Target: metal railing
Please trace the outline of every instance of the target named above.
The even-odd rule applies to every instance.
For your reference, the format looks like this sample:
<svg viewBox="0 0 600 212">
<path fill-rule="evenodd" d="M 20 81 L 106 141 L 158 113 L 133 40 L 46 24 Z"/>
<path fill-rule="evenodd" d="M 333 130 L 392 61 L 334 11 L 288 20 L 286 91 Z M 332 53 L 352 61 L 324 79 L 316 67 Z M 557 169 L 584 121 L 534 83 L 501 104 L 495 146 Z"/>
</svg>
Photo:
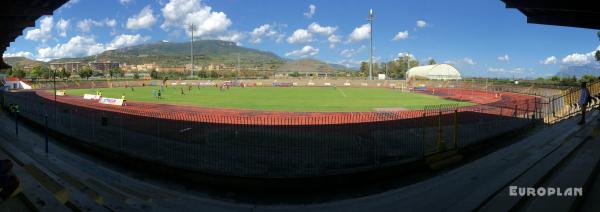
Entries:
<svg viewBox="0 0 600 212">
<path fill-rule="evenodd" d="M 481 142 L 485 140 L 532 124 L 540 107 L 529 99 L 517 99 L 500 104 L 487 104 L 463 107 L 452 105 L 437 106 L 414 111 L 356 113 L 339 113 L 317 116 L 290 116 L 286 117 L 225 114 L 206 114 L 198 115 L 173 112 L 151 112 L 125 107 L 118 107 L 108 110 L 67 102 L 56 102 L 32 92 L 4 92 L 1 99 L 3 105 L 16 104 L 21 106 L 21 116 L 43 126 L 47 117 L 50 129 L 115 154 L 124 154 L 150 162 L 193 171 L 231 176 L 268 178 L 309 177 L 346 173 L 379 168 L 418 160 L 429 155 L 453 149 L 461 149 Z"/>
<path fill-rule="evenodd" d="M 544 122 L 549 123 L 555 123 L 568 118 L 578 115 L 581 111 L 581 106 L 578 102 L 580 97 L 581 91 L 579 88 L 570 88 L 572 89 L 564 90 L 561 94 L 552 96 L 547 98 L 544 98 L 541 104 L 540 112 L 544 114 Z M 586 109 L 590 110 L 600 104 L 600 81 L 590 83 L 587 87 L 589 92 L 592 97 L 592 101 L 591 101 Z"/>
</svg>

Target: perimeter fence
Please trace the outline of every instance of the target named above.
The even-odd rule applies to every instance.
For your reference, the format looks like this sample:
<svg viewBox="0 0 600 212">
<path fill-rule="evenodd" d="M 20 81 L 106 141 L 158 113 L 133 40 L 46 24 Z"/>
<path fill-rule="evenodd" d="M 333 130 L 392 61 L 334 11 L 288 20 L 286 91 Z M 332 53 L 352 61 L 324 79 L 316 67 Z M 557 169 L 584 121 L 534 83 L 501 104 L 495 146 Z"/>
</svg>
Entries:
<svg viewBox="0 0 600 212">
<path fill-rule="evenodd" d="M 229 114 L 211 113 L 194 114 L 177 111 L 148 110 L 142 107 L 118 107 L 102 105 L 88 100 L 59 97 L 56 103 L 46 91 L 28 92 L 2 92 L 1 102 L 5 107 L 14 103 L 20 106 L 20 116 L 42 126 L 47 125 L 50 129 L 102 150 L 172 167 L 205 173 L 241 177 L 282 178 L 312 177 L 370 170 L 419 160 L 429 155 L 455 149 L 459 150 L 482 142 L 494 137 L 528 126 L 542 118 L 543 101 L 538 97 L 518 94 L 479 91 L 466 95 L 464 91 L 453 89 L 437 89 L 436 95 L 463 101 L 473 97 L 496 100 L 486 104 L 459 107 L 455 105 L 430 106 L 420 110 L 405 111 L 340 113 L 278 113 L 274 114 L 254 113 Z"/>
</svg>

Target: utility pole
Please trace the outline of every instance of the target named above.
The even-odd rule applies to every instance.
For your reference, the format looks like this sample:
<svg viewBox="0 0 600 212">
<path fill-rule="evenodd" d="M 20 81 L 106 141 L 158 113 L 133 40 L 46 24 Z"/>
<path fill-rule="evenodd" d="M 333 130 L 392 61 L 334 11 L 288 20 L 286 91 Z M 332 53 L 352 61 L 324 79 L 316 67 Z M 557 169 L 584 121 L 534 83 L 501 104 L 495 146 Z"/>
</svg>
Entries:
<svg viewBox="0 0 600 212">
<path fill-rule="evenodd" d="M 410 54 L 408 51 L 406 54 L 406 58 L 407 70 L 406 69 L 407 73 L 410 68 Z"/>
<path fill-rule="evenodd" d="M 373 51 L 373 33 L 372 23 L 374 19 L 373 11 L 374 10 L 370 9 L 368 19 L 370 27 L 370 45 L 369 64 L 369 80 L 373 80 L 372 75 L 373 55 L 372 57 Z"/>
<path fill-rule="evenodd" d="M 193 54 L 194 42 L 194 32 L 196 28 L 194 24 L 192 22 L 189 27 L 189 29 L 191 32 L 191 43 L 190 47 L 191 55 L 191 73 L 190 77 L 193 78 L 194 74 L 194 58 Z"/>
<path fill-rule="evenodd" d="M 387 79 L 389 75 L 388 70 L 388 63 L 386 63 L 388 62 L 384 63 L 385 67 L 386 79 Z"/>
</svg>

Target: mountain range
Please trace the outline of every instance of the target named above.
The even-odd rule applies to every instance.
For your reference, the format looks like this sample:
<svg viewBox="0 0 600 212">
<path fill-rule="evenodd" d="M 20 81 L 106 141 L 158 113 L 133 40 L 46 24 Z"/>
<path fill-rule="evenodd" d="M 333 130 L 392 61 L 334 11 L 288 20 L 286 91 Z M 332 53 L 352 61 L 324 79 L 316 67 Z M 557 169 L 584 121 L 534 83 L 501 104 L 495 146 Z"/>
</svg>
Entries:
<svg viewBox="0 0 600 212">
<path fill-rule="evenodd" d="M 593 62 L 585 65 L 580 65 L 562 66 L 558 72 L 557 72 L 556 76 L 565 77 L 570 77 L 575 76 L 578 78 L 582 77 L 583 75 L 587 75 L 600 76 L 600 66 L 597 62 Z"/>
<path fill-rule="evenodd" d="M 96 60 L 101 61 L 116 61 L 120 63 L 133 64 L 140 64 L 153 63 L 164 66 L 183 66 L 191 62 L 190 51 L 190 42 L 180 43 L 161 41 L 157 42 L 144 44 L 106 51 L 96 55 L 78 58 L 64 58 L 51 61 L 50 62 L 78 61 L 83 62 L 88 62 Z M 194 42 L 193 48 L 194 54 L 194 64 L 206 64 L 213 63 L 231 65 L 236 65 L 239 56 L 241 66 L 263 67 L 269 67 L 283 64 L 285 60 L 273 53 L 239 46 L 232 42 L 216 40 L 200 40 Z"/>
<path fill-rule="evenodd" d="M 112 50 L 105 51 L 99 54 L 90 56 L 75 58 L 63 58 L 50 61 L 47 63 L 20 57 L 4 58 L 8 64 L 20 66 L 39 65 L 46 65 L 57 62 L 71 62 L 73 61 L 86 63 L 93 61 L 114 61 L 133 65 L 140 64 L 154 63 L 163 66 L 183 66 L 190 63 L 190 42 L 179 43 L 175 42 L 160 41 L 149 43 Z M 233 42 L 217 40 L 200 40 L 194 42 L 193 48 L 194 54 L 194 63 L 200 65 L 206 65 L 212 63 L 233 66 L 237 65 L 239 56 L 239 62 L 240 66 L 245 67 L 276 69 L 289 61 L 271 52 L 265 51 L 239 46 Z M 334 70 L 349 70 L 343 66 L 336 64 L 329 64 Z M 303 63 L 310 63 L 314 62 L 320 65 L 322 62 L 311 58 Z"/>
<path fill-rule="evenodd" d="M 18 66 L 22 67 L 29 66 L 36 66 L 38 65 L 47 66 L 48 64 L 44 62 L 30 59 L 25 57 L 5 57 L 3 58 L 4 62 L 12 66 Z"/>
</svg>

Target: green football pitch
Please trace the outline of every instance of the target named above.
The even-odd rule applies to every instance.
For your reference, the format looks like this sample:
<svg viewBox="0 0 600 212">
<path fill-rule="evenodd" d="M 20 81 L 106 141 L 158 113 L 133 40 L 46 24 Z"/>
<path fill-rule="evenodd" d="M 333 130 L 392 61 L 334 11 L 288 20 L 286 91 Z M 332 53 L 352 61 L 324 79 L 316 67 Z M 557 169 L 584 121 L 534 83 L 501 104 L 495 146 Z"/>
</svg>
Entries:
<svg viewBox="0 0 600 212">
<path fill-rule="evenodd" d="M 124 94 L 127 100 L 185 105 L 193 105 L 205 107 L 222 108 L 269 110 L 302 112 L 319 111 L 374 111 L 378 109 L 386 110 L 421 109 L 425 106 L 447 104 L 456 104 L 460 106 L 474 105 L 472 103 L 453 101 L 434 96 L 414 93 L 405 93 L 398 90 L 383 88 L 355 88 L 311 87 L 233 87 L 222 91 L 215 87 L 192 87 L 190 91 L 187 86 L 170 86 L 161 93 L 162 98 L 158 100 L 152 93 L 159 88 L 152 86 L 145 87 L 123 88 L 76 89 L 66 91 L 67 95 L 95 94 L 97 90 L 102 92 L 103 97 L 120 98 Z"/>
</svg>

